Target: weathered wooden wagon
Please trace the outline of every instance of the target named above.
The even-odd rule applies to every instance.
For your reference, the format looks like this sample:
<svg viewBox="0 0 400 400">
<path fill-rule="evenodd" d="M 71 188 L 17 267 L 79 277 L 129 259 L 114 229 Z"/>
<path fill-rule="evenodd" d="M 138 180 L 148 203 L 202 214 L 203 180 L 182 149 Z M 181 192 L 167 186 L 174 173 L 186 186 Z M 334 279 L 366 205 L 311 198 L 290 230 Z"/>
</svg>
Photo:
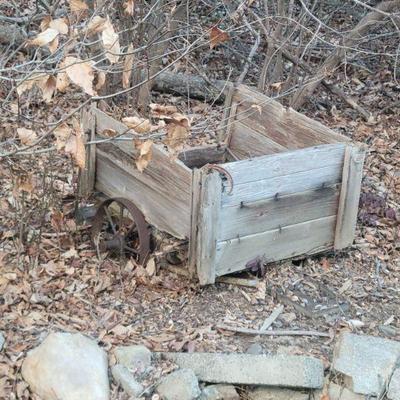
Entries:
<svg viewBox="0 0 400 400">
<path fill-rule="evenodd" d="M 87 164 L 81 176 L 80 188 L 84 195 L 97 190 L 111 198 L 121 198 L 133 203 L 137 219 L 142 214 L 148 223 L 180 239 L 189 239 L 189 269 L 196 273 L 201 284 L 213 283 L 216 277 L 245 269 L 257 262 L 270 262 L 331 249 L 341 249 L 352 244 L 355 231 L 365 149 L 351 143 L 349 139 L 331 130 L 322 124 L 290 109 L 246 86 L 242 85 L 230 90 L 226 97 L 227 114 L 221 128 L 221 144 L 190 148 L 181 152 L 177 159 L 172 159 L 162 145 L 154 144 L 152 160 L 143 172 L 138 171 L 134 162 L 137 152 L 130 143 L 110 140 L 99 142 L 105 130 L 112 129 L 120 135 L 129 131 L 125 125 L 95 108 L 91 109 L 84 114 L 85 129 L 97 143 L 87 147 Z M 149 252 L 148 243 L 142 244 L 142 262 Z M 107 214 L 100 208 L 101 218 Z"/>
</svg>

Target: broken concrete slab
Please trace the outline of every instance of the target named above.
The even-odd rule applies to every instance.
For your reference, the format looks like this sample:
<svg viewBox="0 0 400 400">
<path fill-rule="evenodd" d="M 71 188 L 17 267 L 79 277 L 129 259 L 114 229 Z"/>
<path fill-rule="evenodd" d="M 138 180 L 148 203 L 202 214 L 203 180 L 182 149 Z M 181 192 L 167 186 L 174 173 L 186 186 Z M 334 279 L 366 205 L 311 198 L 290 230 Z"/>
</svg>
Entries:
<svg viewBox="0 0 400 400">
<path fill-rule="evenodd" d="M 283 386 L 297 388 L 321 388 L 323 384 L 323 366 L 322 361 L 312 357 L 283 355 L 275 356 L 244 354 L 199 353 L 198 353 L 162 353 L 165 358 L 174 362 L 181 368 L 187 368 L 193 370 L 200 381 L 212 383 L 225 383 L 251 385 Z"/>
<path fill-rule="evenodd" d="M 111 369 L 112 375 L 116 383 L 130 396 L 135 398 L 141 395 L 144 389 L 142 385 L 138 382 L 136 380 L 131 372 L 125 366 L 120 364 L 115 364 Z"/>
<path fill-rule="evenodd" d="M 201 392 L 198 384 L 198 380 L 194 372 L 189 369 L 181 369 L 173 372 L 162 379 L 161 383 L 157 386 L 156 390 L 163 400 L 192 400 L 196 399 L 200 396 Z"/>
<path fill-rule="evenodd" d="M 305 393 L 298 391 L 288 389 L 278 388 L 272 388 L 258 388 L 254 390 L 249 393 L 249 400 L 309 400 L 309 393 Z"/>
<path fill-rule="evenodd" d="M 394 372 L 391 378 L 388 389 L 387 398 L 390 400 L 400 400 L 400 367 L 394 371 Z"/>
<path fill-rule="evenodd" d="M 333 369 L 345 376 L 345 385 L 354 392 L 359 394 L 377 396 L 383 391 L 387 384 L 400 357 L 400 342 L 364 335 L 359 335 L 348 333 L 343 333 L 337 343 L 335 349 L 335 355 L 333 363 Z"/>
</svg>

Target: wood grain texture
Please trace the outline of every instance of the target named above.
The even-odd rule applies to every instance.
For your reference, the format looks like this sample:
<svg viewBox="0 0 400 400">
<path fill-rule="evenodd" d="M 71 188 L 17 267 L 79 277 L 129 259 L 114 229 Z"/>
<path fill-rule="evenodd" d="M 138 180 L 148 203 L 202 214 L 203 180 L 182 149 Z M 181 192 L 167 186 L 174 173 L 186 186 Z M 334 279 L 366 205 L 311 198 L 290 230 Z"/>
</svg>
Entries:
<svg viewBox="0 0 400 400">
<path fill-rule="evenodd" d="M 262 200 L 237 206 L 221 207 L 221 225 L 218 240 L 226 240 L 245 236 L 279 228 L 284 226 L 296 224 L 324 217 L 336 215 L 338 207 L 340 189 L 340 184 L 320 189 L 302 192 L 291 195 L 279 197 L 278 199 Z"/>
<path fill-rule="evenodd" d="M 337 218 L 337 222 L 335 232 L 335 241 L 334 245 L 335 249 L 341 249 L 351 245 L 353 242 L 355 233 L 361 187 L 363 165 L 365 156 L 365 150 L 354 146 L 348 146 L 346 149 L 345 158 L 343 168 L 342 187 L 340 195 L 339 206 Z"/>
<path fill-rule="evenodd" d="M 236 120 L 232 125 L 230 136 L 229 148 L 236 157 L 241 160 L 286 151 L 286 148 L 275 142 L 265 136 L 260 134 L 244 124 Z"/>
<path fill-rule="evenodd" d="M 298 224 L 286 226 L 282 228 L 244 237 L 243 238 L 217 242 L 216 261 L 216 275 L 218 276 L 244 269 L 248 262 L 259 257 L 268 262 L 280 260 L 303 254 L 309 254 L 324 250 L 331 247 L 334 241 L 334 231 L 336 220 L 336 216 L 331 216 L 313 220 Z"/>
<path fill-rule="evenodd" d="M 226 145 L 222 144 L 216 145 L 210 145 L 194 147 L 185 150 L 178 154 L 178 159 L 181 161 L 189 168 L 200 168 L 208 163 L 221 163 L 225 161 Z"/>
<path fill-rule="evenodd" d="M 262 156 L 256 158 L 227 163 L 220 165 L 231 175 L 235 185 L 271 178 L 307 171 L 324 167 L 336 166 L 343 165 L 346 144 L 329 144 L 309 148 L 281 153 Z"/>
<path fill-rule="evenodd" d="M 290 108 L 286 108 L 276 101 L 271 99 L 255 90 L 244 85 L 240 85 L 233 96 L 233 102 L 238 103 L 235 120 L 241 122 L 256 131 L 288 149 L 299 149 L 316 145 L 321 144 L 341 142 L 347 142 L 350 140 L 328 128 L 319 122 L 297 112 Z"/>
<path fill-rule="evenodd" d="M 188 266 L 190 277 L 194 277 L 196 273 L 196 262 L 198 243 L 198 227 L 200 207 L 201 195 L 201 185 L 202 173 L 201 169 L 193 169 L 191 191 L 192 195 L 191 210 L 191 225 L 189 241 L 189 247 Z"/>
<path fill-rule="evenodd" d="M 94 144 L 86 145 L 85 152 L 85 168 L 80 171 L 79 182 L 79 196 L 85 198 L 91 195 L 95 185 L 96 161 L 96 149 Z M 82 129 L 84 133 L 85 143 L 94 140 L 96 132 L 96 124 L 95 117 L 93 113 L 92 109 L 83 109 L 81 116 L 81 121 Z"/>
<path fill-rule="evenodd" d="M 96 189 L 102 191 L 108 196 L 118 196 L 125 197 L 133 201 L 144 214 L 147 221 L 159 229 L 167 232 L 179 238 L 188 238 L 190 234 L 190 227 L 192 171 L 179 160 L 172 160 L 167 153 L 160 145 L 152 144 L 153 152 L 152 159 L 146 169 L 141 174 L 137 169 L 135 163 L 137 151 L 130 142 L 116 142 L 97 143 L 97 168 Z M 98 110 L 95 110 L 97 134 L 101 134 L 104 129 L 114 129 L 119 135 L 127 130 L 126 126 Z"/>
<path fill-rule="evenodd" d="M 219 224 L 222 185 L 221 177 L 218 172 L 211 172 L 204 168 L 201 174 L 201 187 L 200 204 L 198 217 L 197 234 L 197 254 L 196 258 L 197 274 L 201 285 L 212 284 L 215 282 L 215 267 L 216 247 Z"/>
<path fill-rule="evenodd" d="M 342 175 L 342 165 L 333 165 L 327 167 L 309 170 L 282 176 L 275 177 L 241 184 L 234 184 L 232 192 L 230 193 L 226 191 L 223 192 L 222 201 L 223 206 L 237 206 L 243 203 L 253 202 L 261 200 L 278 199 L 283 196 L 287 196 L 301 192 L 320 189 L 340 183 Z"/>
</svg>

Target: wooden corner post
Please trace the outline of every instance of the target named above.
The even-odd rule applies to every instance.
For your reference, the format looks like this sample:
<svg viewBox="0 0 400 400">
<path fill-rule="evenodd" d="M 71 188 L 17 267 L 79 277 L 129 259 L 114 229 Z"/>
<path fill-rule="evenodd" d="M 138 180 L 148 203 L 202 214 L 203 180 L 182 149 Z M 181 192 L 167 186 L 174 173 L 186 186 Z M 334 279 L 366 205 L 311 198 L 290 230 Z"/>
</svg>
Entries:
<svg viewBox="0 0 400 400">
<path fill-rule="evenodd" d="M 215 282 L 216 274 L 215 270 L 216 264 L 216 248 L 220 214 L 221 203 L 222 181 L 220 175 L 217 171 L 211 171 L 205 167 L 194 172 L 193 181 L 195 186 L 193 192 L 196 197 L 192 203 L 192 232 L 190 240 L 191 244 L 190 255 L 190 263 L 192 271 L 196 269 L 198 278 L 201 285 L 212 284 Z"/>
<path fill-rule="evenodd" d="M 346 147 L 344 159 L 342 181 L 336 225 L 334 245 L 335 250 L 339 250 L 351 245 L 354 239 L 358 212 L 358 208 L 361 189 L 362 174 L 365 155 L 365 149 L 350 145 Z"/>
<path fill-rule="evenodd" d="M 93 144 L 89 145 L 86 145 L 85 158 L 85 168 L 80 171 L 79 184 L 79 197 L 82 198 L 88 197 L 92 192 L 94 188 L 95 184 L 96 164 L 96 146 Z M 82 110 L 81 119 L 81 123 L 82 129 L 84 133 L 84 140 L 86 144 L 89 141 L 94 141 L 96 133 L 96 119 L 94 114 L 92 108 Z"/>
</svg>

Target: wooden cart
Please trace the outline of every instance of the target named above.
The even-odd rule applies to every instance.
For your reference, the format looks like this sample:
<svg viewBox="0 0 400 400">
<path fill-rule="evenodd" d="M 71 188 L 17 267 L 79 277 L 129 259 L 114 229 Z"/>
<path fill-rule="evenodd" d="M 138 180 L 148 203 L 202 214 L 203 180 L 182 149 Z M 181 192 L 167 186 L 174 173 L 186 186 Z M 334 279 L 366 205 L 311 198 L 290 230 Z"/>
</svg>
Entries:
<svg viewBox="0 0 400 400">
<path fill-rule="evenodd" d="M 189 267 L 191 272 L 196 272 L 201 285 L 213 283 L 216 277 L 245 269 L 257 263 L 270 262 L 331 249 L 341 249 L 352 244 L 355 231 L 365 150 L 351 143 L 348 138 L 336 133 L 320 123 L 292 110 L 246 86 L 231 88 L 226 98 L 227 114 L 221 129 L 224 141 L 219 145 L 190 148 L 180 153 L 178 159 L 173 161 L 162 145 L 154 144 L 152 160 L 142 173 L 137 170 L 134 160 L 137 152 L 129 142 L 109 141 L 88 146 L 86 168 L 81 175 L 80 188 L 84 196 L 95 190 L 109 196 L 129 199 L 139 208 L 148 223 L 180 239 L 189 239 Z M 119 134 L 128 131 L 125 125 L 93 107 L 83 117 L 86 132 L 92 140 L 101 138 L 105 129 L 113 129 Z"/>
</svg>

